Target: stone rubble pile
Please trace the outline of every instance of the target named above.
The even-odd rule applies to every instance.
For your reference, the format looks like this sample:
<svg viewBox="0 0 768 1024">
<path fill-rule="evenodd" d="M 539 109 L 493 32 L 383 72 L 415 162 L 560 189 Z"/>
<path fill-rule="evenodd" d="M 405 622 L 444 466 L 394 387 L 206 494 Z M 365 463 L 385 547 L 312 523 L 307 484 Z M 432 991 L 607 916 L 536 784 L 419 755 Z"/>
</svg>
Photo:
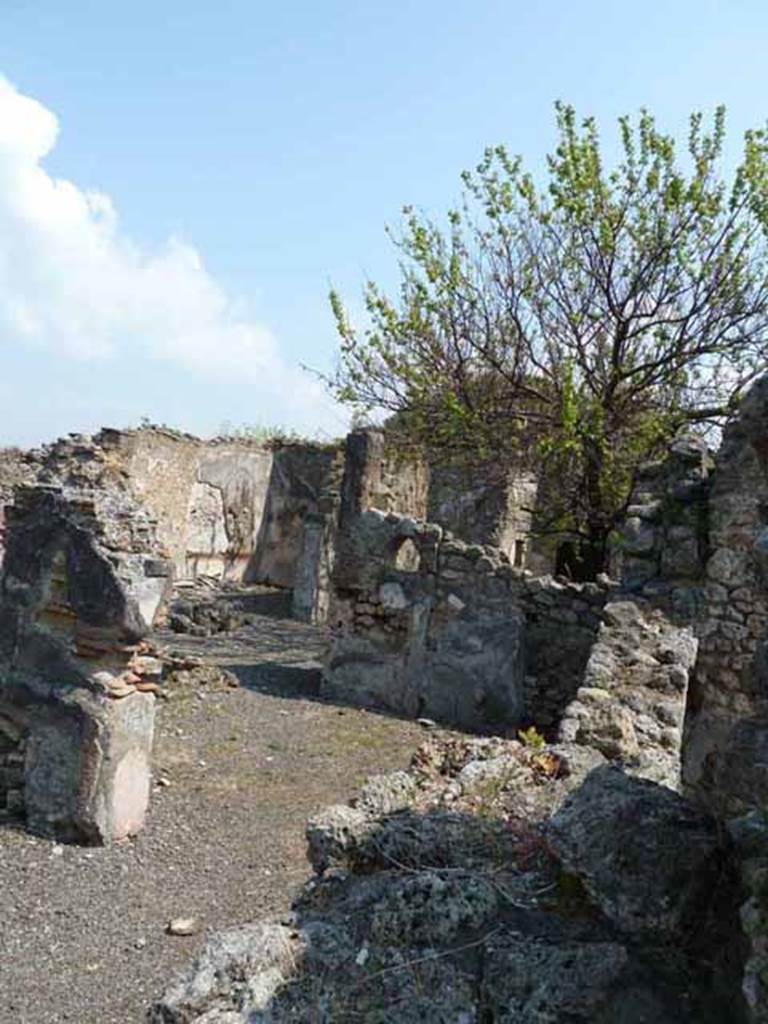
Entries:
<svg viewBox="0 0 768 1024">
<path fill-rule="evenodd" d="M 370 779 L 353 805 L 328 808 L 307 826 L 309 856 L 316 873 L 285 917 L 212 935 L 197 963 L 148 1010 L 149 1024 L 282 1024 L 311 1021 L 339 1024 L 382 1024 L 390 1020 L 447 1024 L 718 1024 L 748 1020 L 737 968 L 728 953 L 740 939 L 730 847 L 714 819 L 668 790 L 604 764 L 601 754 L 568 744 L 534 747 L 511 740 L 428 741 L 407 771 Z M 627 876 L 615 868 L 625 862 Z"/>
</svg>

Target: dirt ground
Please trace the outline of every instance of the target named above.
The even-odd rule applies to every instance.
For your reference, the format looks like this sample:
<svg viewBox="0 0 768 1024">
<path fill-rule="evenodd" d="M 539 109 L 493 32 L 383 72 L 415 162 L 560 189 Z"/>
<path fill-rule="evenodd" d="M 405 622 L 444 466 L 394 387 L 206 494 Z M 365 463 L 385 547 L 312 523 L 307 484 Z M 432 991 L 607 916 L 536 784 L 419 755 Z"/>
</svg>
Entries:
<svg viewBox="0 0 768 1024">
<path fill-rule="evenodd" d="M 195 917 L 204 929 L 217 929 L 286 910 L 297 887 L 309 876 L 303 835 L 306 818 L 323 805 L 348 799 L 367 774 L 403 766 L 424 736 L 418 724 L 321 702 L 317 697 L 323 641 L 319 630 L 279 617 L 279 599 L 265 599 L 264 614 L 231 636 L 203 639 L 166 635 L 159 640 L 171 650 L 198 656 L 233 669 L 241 682 L 240 688 L 179 687 L 159 706 L 152 801 L 146 830 L 134 840 L 108 849 L 62 846 L 8 827 L 0 828 L 0 1024 L 139 1024 L 150 1001 L 195 954 L 204 940 L 204 931 L 192 937 L 172 937 L 165 932 L 170 918 Z"/>
</svg>

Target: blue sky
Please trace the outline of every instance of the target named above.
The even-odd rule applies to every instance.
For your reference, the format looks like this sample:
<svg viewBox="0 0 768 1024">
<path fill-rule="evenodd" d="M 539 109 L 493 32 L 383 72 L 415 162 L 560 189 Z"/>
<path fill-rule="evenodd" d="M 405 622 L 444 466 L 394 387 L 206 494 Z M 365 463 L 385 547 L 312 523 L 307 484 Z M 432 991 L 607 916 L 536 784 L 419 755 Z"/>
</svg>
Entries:
<svg viewBox="0 0 768 1024">
<path fill-rule="evenodd" d="M 573 2 L 345 2 L 265 4 L 250 0 L 109 3 L 72 0 L 0 0 L 0 268 L 0 443 L 34 443 L 67 431 L 138 422 L 142 415 L 205 434 L 229 424 L 278 424 L 333 434 L 344 430 L 344 417 L 298 367 L 303 362 L 326 370 L 334 360 L 335 336 L 325 297 L 332 281 L 355 307 L 366 275 L 393 283 L 397 261 L 384 232 L 406 201 L 438 213 L 456 197 L 460 170 L 475 163 L 486 145 L 502 141 L 536 167 L 553 141 L 552 104 L 558 97 L 599 118 L 608 139 L 616 116 L 645 105 L 682 138 L 689 110 L 727 103 L 733 152 L 744 129 L 768 119 L 768 6 L 758 1 L 677 0 L 634 5 L 596 0 Z"/>
</svg>

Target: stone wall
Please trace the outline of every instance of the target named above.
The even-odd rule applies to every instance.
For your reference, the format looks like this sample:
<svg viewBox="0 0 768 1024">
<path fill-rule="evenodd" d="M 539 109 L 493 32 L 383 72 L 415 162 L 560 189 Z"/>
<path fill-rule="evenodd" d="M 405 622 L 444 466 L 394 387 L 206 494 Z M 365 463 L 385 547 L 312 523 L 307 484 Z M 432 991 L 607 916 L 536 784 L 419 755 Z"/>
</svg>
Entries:
<svg viewBox="0 0 768 1024">
<path fill-rule="evenodd" d="M 206 441 L 160 428 L 132 430 L 105 429 L 92 438 L 74 434 L 26 457 L 27 478 L 77 488 L 104 489 L 128 494 L 149 511 L 157 522 L 157 537 L 172 559 L 177 577 L 205 574 L 292 587 L 301 547 L 304 515 L 317 511 L 318 499 L 336 454 L 332 448 L 308 443 L 266 447 L 243 440 Z M 12 477 L 0 464 L 0 487 Z"/>
<path fill-rule="evenodd" d="M 0 589 L 0 790 L 6 808 L 24 816 L 32 830 L 68 840 L 103 842 L 133 834 L 142 827 L 149 796 L 149 765 L 159 662 L 147 655 L 141 639 L 150 627 L 167 592 L 172 568 L 161 555 L 153 519 L 126 496 L 107 492 L 76 492 L 38 486 L 16 490 L 16 504 L 9 510 L 7 547 Z"/>
<path fill-rule="evenodd" d="M 714 460 L 705 442 L 696 438 L 684 438 L 672 443 L 665 459 L 641 468 L 612 559 L 628 592 L 639 593 L 664 605 L 670 613 L 687 620 L 697 618 L 706 598 L 703 591 L 710 541 L 710 494 L 713 480 Z"/>
<path fill-rule="evenodd" d="M 746 788 L 754 792 L 761 775 L 747 765 L 760 743 L 761 728 L 754 725 L 766 711 L 765 696 L 768 691 L 768 661 L 765 654 L 768 629 L 768 578 L 765 574 L 768 514 L 768 377 L 754 385 L 737 414 L 725 428 L 720 448 L 713 460 L 702 441 L 687 439 L 672 445 L 668 460 L 646 468 L 640 476 L 619 545 L 624 588 L 661 608 L 674 623 L 689 625 L 698 640 L 698 654 L 690 682 L 683 743 L 683 781 L 688 792 L 720 807 L 745 807 Z M 768 797 L 768 778 L 762 784 Z"/>
<path fill-rule="evenodd" d="M 504 551 L 517 568 L 529 568 L 535 560 L 535 548 L 530 539 L 537 500 L 538 480 L 533 472 L 503 470 L 498 463 L 484 463 L 472 468 L 462 468 L 433 465 L 430 471 L 427 517 L 469 543 L 489 544 Z"/>
<path fill-rule="evenodd" d="M 538 485 L 535 475 L 529 472 L 511 473 L 489 462 L 473 469 L 433 465 L 392 453 L 383 430 L 368 428 L 350 432 L 344 446 L 342 471 L 338 467 L 329 475 L 321 514 L 309 513 L 296 576 L 300 587 L 294 603 L 296 616 L 311 621 L 324 622 L 329 604 L 330 569 L 345 532 L 361 513 L 371 509 L 433 522 L 470 544 L 485 544 L 501 549 L 516 568 L 533 567 L 542 572 L 551 566 L 551 559 L 540 551 L 531 535 Z"/>
<path fill-rule="evenodd" d="M 664 614 L 644 601 L 630 601 L 620 595 L 604 607 L 599 633 L 590 653 L 583 680 L 574 700 L 565 709 L 558 731 L 560 741 L 575 743 L 597 750 L 610 760 L 619 762 L 631 773 L 675 789 L 680 785 L 682 735 L 689 679 L 695 661 L 698 643 L 691 629 L 673 625 Z"/>
<path fill-rule="evenodd" d="M 331 595 L 331 582 L 334 566 L 341 508 L 341 494 L 345 462 L 344 449 L 340 449 L 335 452 L 317 503 L 317 512 L 310 511 L 304 516 L 300 549 L 293 586 L 292 603 L 292 613 L 297 620 L 319 624 L 325 623 L 328 618 Z"/>
<path fill-rule="evenodd" d="M 550 732 L 577 691 L 598 628 L 607 588 L 594 584 L 567 584 L 548 577 L 536 578 L 512 566 L 505 552 L 489 546 L 467 544 L 435 524 L 370 511 L 359 516 L 341 535 L 334 568 L 331 619 L 334 634 L 325 676 L 325 692 L 356 703 L 376 703 L 408 715 L 426 715 L 473 728 L 511 728 L 528 721 Z"/>
<path fill-rule="evenodd" d="M 5 509 L 12 501 L 15 488 L 23 484 L 33 482 L 36 475 L 36 470 L 33 462 L 26 453 L 16 448 L 0 448 L 0 566 L 2 565 L 5 543 L 4 539 L 6 530 L 5 517 Z"/>
</svg>

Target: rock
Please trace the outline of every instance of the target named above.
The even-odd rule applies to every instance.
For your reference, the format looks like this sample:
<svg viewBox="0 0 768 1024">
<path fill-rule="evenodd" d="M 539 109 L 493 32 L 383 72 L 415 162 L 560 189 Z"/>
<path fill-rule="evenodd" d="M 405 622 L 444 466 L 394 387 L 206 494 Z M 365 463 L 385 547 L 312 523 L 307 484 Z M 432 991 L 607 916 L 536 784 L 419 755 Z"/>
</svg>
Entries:
<svg viewBox="0 0 768 1024">
<path fill-rule="evenodd" d="M 596 1022 L 616 998 L 618 984 L 627 967 L 628 955 L 624 946 L 606 942 L 548 942 L 515 933 L 493 939 L 489 944 L 483 982 L 484 1001 L 488 1008 L 489 1019 L 500 1024 L 545 1024 L 549 1022 Z M 659 1024 L 659 1018 L 653 1017 L 654 1024 Z"/>
<path fill-rule="evenodd" d="M 764 813 L 752 812 L 746 816 L 729 822 L 729 832 L 735 847 L 743 891 L 746 898 L 740 909 L 741 925 L 748 947 L 744 965 L 742 990 L 748 1009 L 750 1024 L 767 1024 L 768 1020 L 768 825 Z"/>
<path fill-rule="evenodd" d="M 194 917 L 179 917 L 171 920 L 168 924 L 166 930 L 169 935 L 178 936 L 190 936 L 198 933 L 201 929 L 199 922 Z"/>
<path fill-rule="evenodd" d="M 722 854 L 717 824 L 713 817 L 664 787 L 628 776 L 617 768 L 597 767 L 578 790 L 571 794 L 546 829 L 553 850 L 567 872 L 578 877 L 597 906 L 624 934 L 677 937 L 685 931 L 705 906 L 720 873 Z"/>
<path fill-rule="evenodd" d="M 335 805 L 324 810 L 310 819 L 307 825 L 306 836 L 308 847 L 307 856 L 313 868 L 318 874 L 323 874 L 330 866 L 346 866 L 358 858 L 362 847 L 373 826 L 369 817 L 362 809 L 350 807 L 346 805 Z"/>
<path fill-rule="evenodd" d="M 267 923 L 246 925 L 214 934 L 207 942 L 202 953 L 182 978 L 178 981 L 149 1009 L 147 1024 L 188 1024 L 192 1021 L 245 1024 L 250 1011 L 257 1011 L 265 1008 L 277 990 L 293 972 L 300 947 L 295 931 L 280 925 Z"/>
<path fill-rule="evenodd" d="M 391 814 L 406 808 L 413 802 L 417 787 L 414 778 L 405 771 L 399 771 L 370 777 L 363 786 L 354 806 L 370 817 L 378 817 Z"/>
</svg>

